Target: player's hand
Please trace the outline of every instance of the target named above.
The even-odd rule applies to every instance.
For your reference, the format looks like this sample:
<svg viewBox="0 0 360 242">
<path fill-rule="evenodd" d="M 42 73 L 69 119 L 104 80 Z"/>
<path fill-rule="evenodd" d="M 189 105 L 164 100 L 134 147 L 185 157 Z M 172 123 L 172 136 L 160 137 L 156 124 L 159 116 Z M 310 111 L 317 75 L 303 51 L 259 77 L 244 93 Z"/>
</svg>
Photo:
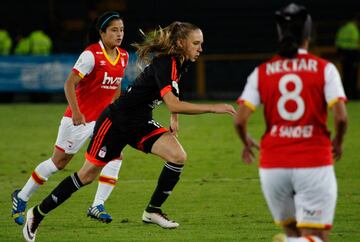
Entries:
<svg viewBox="0 0 360 242">
<path fill-rule="evenodd" d="M 83 114 L 79 112 L 73 112 L 72 117 L 73 124 L 76 126 L 81 125 L 81 124 L 86 125 L 86 123 L 85 118 Z"/>
<path fill-rule="evenodd" d="M 179 125 L 177 121 L 175 121 L 171 120 L 170 126 L 170 130 L 171 134 L 175 136 L 175 137 L 179 136 L 177 134 L 179 129 Z"/>
<path fill-rule="evenodd" d="M 213 106 L 213 110 L 211 110 L 215 113 L 227 113 L 233 116 L 234 114 L 235 116 L 236 112 L 233 106 L 232 106 L 228 104 L 216 104 L 214 105 Z"/>
<path fill-rule="evenodd" d="M 259 149 L 260 148 L 257 142 L 249 136 L 248 136 L 246 140 L 246 146 L 245 144 L 242 153 L 242 158 L 244 162 L 248 164 L 252 163 L 255 159 L 255 155 L 253 151 L 253 148 Z"/>
<path fill-rule="evenodd" d="M 342 151 L 342 146 L 339 141 L 335 138 L 332 141 L 332 151 L 333 157 L 336 161 L 340 160 L 340 159 L 342 155 L 343 149 Z"/>
<path fill-rule="evenodd" d="M 177 113 L 172 113 L 170 117 L 170 125 L 169 130 L 170 128 L 170 133 L 176 137 L 177 137 L 177 134 L 179 130 L 179 118 Z"/>
</svg>

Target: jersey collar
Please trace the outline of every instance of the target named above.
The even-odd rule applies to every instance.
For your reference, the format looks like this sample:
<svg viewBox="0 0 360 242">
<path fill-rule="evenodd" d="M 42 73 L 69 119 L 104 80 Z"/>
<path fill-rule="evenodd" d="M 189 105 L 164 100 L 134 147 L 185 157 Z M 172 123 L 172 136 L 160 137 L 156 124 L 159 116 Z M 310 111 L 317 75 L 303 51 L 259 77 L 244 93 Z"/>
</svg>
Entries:
<svg viewBox="0 0 360 242">
<path fill-rule="evenodd" d="M 104 55 L 107 60 L 114 66 L 116 65 L 120 57 L 120 51 L 118 47 L 116 47 L 117 52 L 117 56 L 115 60 L 113 62 L 110 58 L 107 53 L 104 45 L 102 41 L 100 39 L 99 44 L 100 45 Z"/>
</svg>

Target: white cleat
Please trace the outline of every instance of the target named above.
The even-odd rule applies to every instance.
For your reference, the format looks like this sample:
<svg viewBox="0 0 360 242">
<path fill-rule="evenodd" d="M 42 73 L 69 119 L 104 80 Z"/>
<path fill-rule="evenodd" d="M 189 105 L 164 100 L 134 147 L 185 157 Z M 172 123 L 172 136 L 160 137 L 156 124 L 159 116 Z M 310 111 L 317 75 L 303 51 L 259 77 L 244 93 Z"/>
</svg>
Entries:
<svg viewBox="0 0 360 242">
<path fill-rule="evenodd" d="M 27 212 L 26 217 L 26 221 L 25 225 L 23 229 L 23 235 L 26 241 L 29 242 L 33 242 L 35 241 L 36 233 L 39 223 L 34 223 L 34 218 L 33 209 L 35 208 L 31 207 Z"/>
<path fill-rule="evenodd" d="M 179 225 L 180 224 L 176 222 L 168 219 L 164 213 L 160 212 L 154 213 L 150 213 L 146 211 L 145 210 L 142 216 L 142 221 L 145 223 L 151 223 L 156 224 L 163 228 L 168 229 L 173 229 L 178 227 Z"/>
</svg>

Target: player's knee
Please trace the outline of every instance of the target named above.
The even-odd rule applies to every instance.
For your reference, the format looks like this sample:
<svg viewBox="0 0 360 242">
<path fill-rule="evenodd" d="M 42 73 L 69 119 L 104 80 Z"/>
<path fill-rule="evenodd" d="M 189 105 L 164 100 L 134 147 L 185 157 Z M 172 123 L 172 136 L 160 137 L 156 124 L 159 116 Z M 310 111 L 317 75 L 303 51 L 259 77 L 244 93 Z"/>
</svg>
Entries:
<svg viewBox="0 0 360 242">
<path fill-rule="evenodd" d="M 54 164 L 58 170 L 60 170 L 64 169 L 71 159 L 71 158 L 66 157 L 62 157 L 60 158 L 54 158 L 56 159 L 52 158 L 52 159 L 54 163 Z"/>
<path fill-rule="evenodd" d="M 171 162 L 172 162 L 176 164 L 183 164 L 181 165 L 185 164 L 186 158 L 187 160 L 187 155 L 185 151 L 179 151 L 175 153 L 172 156 L 171 160 L 168 161 Z"/>
<path fill-rule="evenodd" d="M 78 172 L 78 176 L 80 180 L 83 185 L 87 185 L 91 183 L 95 180 L 96 176 L 95 177 L 92 173 L 88 172 L 84 173 L 80 172 Z"/>
</svg>

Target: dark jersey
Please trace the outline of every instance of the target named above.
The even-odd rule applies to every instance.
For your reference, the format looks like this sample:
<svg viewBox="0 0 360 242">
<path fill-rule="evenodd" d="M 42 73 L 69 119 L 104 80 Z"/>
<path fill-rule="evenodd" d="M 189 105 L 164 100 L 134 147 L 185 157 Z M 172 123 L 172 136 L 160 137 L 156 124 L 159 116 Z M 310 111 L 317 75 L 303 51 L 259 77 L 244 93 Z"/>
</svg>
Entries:
<svg viewBox="0 0 360 242">
<path fill-rule="evenodd" d="M 109 111 L 114 115 L 115 114 L 124 115 L 124 111 L 127 116 L 151 117 L 153 109 L 162 102 L 162 98 L 166 93 L 171 91 L 175 96 L 179 97 L 179 88 L 178 83 L 182 73 L 186 70 L 187 62 L 182 65 L 177 57 L 167 55 L 165 56 L 155 57 L 150 65 L 147 66 L 141 74 L 137 77 L 132 85 L 128 89 L 126 93 L 121 96 L 109 107 Z"/>
</svg>

